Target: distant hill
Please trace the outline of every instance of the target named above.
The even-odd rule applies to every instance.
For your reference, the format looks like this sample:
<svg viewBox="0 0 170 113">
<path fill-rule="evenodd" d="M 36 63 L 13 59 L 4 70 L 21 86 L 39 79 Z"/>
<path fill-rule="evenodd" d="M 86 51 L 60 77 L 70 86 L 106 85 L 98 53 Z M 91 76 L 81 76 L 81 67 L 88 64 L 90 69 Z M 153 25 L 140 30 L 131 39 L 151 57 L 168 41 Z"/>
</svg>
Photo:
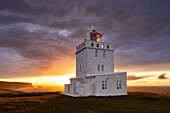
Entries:
<svg viewBox="0 0 170 113">
<path fill-rule="evenodd" d="M 12 82 L 0 81 L 0 88 L 3 89 L 10 89 L 10 90 L 22 88 L 28 88 L 33 87 L 32 84 L 32 83 L 16 82 Z"/>
</svg>

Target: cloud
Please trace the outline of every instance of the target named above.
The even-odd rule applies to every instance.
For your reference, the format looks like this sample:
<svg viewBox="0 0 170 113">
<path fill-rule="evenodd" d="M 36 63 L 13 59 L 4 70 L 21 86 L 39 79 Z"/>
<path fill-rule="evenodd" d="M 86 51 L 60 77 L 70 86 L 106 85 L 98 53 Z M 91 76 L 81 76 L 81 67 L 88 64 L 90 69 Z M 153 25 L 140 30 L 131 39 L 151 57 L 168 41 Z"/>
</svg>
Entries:
<svg viewBox="0 0 170 113">
<path fill-rule="evenodd" d="M 0 77 L 3 78 L 8 76 L 8 78 L 13 77 L 31 76 L 35 76 L 40 75 L 47 71 L 53 69 L 55 65 L 60 65 L 58 64 L 54 64 L 58 62 L 64 55 L 64 57 L 68 57 L 72 58 L 75 54 L 72 52 L 74 48 L 72 48 L 70 43 L 72 43 L 70 40 L 65 37 L 61 36 L 60 35 L 58 29 L 46 27 L 39 25 L 35 25 L 27 23 L 21 23 L 19 24 L 13 24 L 7 27 L 1 28 L 2 32 L 3 30 L 4 32 L 0 34 L 0 46 L 2 49 L 1 48 L 0 52 L 5 51 L 7 52 L 3 52 L 3 53 L 7 53 L 6 55 L 11 55 L 8 57 L 4 57 L 4 63 L 2 63 L 0 67 L 1 67 L 2 71 L 4 70 L 4 65 L 8 62 L 11 56 L 12 55 L 17 58 L 18 55 L 16 56 L 12 54 L 9 54 L 9 52 L 7 51 L 15 50 L 15 54 L 18 54 L 24 59 L 27 59 L 27 62 L 26 62 L 20 58 L 20 67 L 18 63 L 7 63 L 9 65 L 6 67 L 9 71 L 4 71 Z M 14 70 L 19 70 L 19 68 L 23 70 L 21 71 L 11 71 Z M 29 68 L 29 74 L 27 71 Z M 58 37 L 59 39 L 55 38 Z"/>
<path fill-rule="evenodd" d="M 158 79 L 169 79 L 166 77 L 166 73 L 162 73 L 162 74 L 158 76 Z"/>
<path fill-rule="evenodd" d="M 128 75 L 127 78 L 127 80 L 135 80 L 142 79 L 154 76 L 155 75 L 150 75 L 142 76 L 130 75 Z"/>
<path fill-rule="evenodd" d="M 32 75 L 42 74 L 41 70 L 49 70 L 54 68 L 56 61 L 60 62 L 62 58 L 68 57 L 73 59 L 76 45 L 82 42 L 84 38 L 84 31 L 89 27 L 89 23 L 92 22 L 96 29 L 98 31 L 103 34 L 104 41 L 107 42 L 113 43 L 115 48 L 115 70 L 138 71 L 146 71 L 150 70 L 155 71 L 155 70 L 164 71 L 168 70 L 170 65 L 170 54 L 169 50 L 170 46 L 169 42 L 170 32 L 170 6 L 169 8 L 170 2 L 167 0 L 162 1 L 156 0 L 147 0 L 137 1 L 133 0 L 129 1 L 114 0 L 109 0 L 105 1 L 101 0 L 92 0 L 94 1 L 86 0 L 76 0 L 72 1 L 64 0 L 43 0 L 39 1 L 31 0 L 6 0 L 4 1 L 0 1 L 0 47 L 7 51 L 5 55 L 9 55 L 9 51 L 13 50 L 19 56 L 21 64 L 29 61 L 27 68 L 31 67 L 37 69 Z M 11 77 L 19 73 L 14 73 L 10 69 L 10 74 L 3 72 L 4 75 Z M 9 57 L 3 57 L 4 61 L 8 62 L 10 68 Z M 5 63 L 3 63 L 0 68 L 2 68 Z M 23 77 L 25 74 L 25 72 L 23 72 Z M 17 67 L 20 64 L 16 64 Z M 31 71 L 29 75 L 31 77 Z M 22 71 L 20 75 L 22 75 Z"/>
</svg>

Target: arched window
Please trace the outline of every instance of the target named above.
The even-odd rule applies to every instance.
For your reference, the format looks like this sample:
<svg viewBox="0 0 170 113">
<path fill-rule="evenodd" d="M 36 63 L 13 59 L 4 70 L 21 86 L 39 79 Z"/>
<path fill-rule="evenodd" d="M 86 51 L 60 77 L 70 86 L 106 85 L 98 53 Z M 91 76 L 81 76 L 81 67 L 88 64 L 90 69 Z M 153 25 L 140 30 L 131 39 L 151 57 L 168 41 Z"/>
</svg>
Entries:
<svg viewBox="0 0 170 113">
<path fill-rule="evenodd" d="M 104 65 L 102 63 L 101 70 L 102 71 L 104 71 Z"/>
<path fill-rule="evenodd" d="M 109 45 L 107 45 L 107 49 L 109 49 Z"/>
<path fill-rule="evenodd" d="M 98 42 L 96 46 L 99 47 L 99 46 Z"/>
<path fill-rule="evenodd" d="M 93 47 L 93 43 L 91 43 L 91 47 Z"/>
<path fill-rule="evenodd" d="M 106 55 L 106 51 L 103 51 L 103 56 L 105 59 Z"/>
<path fill-rule="evenodd" d="M 102 44 L 102 48 L 104 48 L 104 44 Z"/>
<path fill-rule="evenodd" d="M 100 71 L 100 64 L 98 64 L 97 69 L 98 67 L 98 71 Z"/>
<path fill-rule="evenodd" d="M 98 57 L 98 51 L 96 49 L 95 53 L 95 57 Z"/>
</svg>

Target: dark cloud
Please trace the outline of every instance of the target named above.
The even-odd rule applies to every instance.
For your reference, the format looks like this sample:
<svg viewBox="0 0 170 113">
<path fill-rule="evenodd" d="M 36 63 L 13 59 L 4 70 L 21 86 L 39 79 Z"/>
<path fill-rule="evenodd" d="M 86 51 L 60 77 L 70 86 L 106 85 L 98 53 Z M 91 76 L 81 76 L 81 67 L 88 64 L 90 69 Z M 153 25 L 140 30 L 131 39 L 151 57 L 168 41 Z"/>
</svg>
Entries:
<svg viewBox="0 0 170 113">
<path fill-rule="evenodd" d="M 8 16 L 4 16 L 0 15 L 0 24 L 11 24 L 17 22 L 15 23 L 20 22 L 24 22 L 28 23 L 32 22 L 30 23 L 35 23 L 35 20 L 31 18 L 27 17 L 29 18 L 15 16 L 10 16 L 10 19 Z"/>
<path fill-rule="evenodd" d="M 50 12 L 49 8 L 40 7 L 36 6 L 34 6 L 30 0 L 26 1 L 27 0 L 14 0 L 12 1 L 8 0 L 4 0 L 6 1 L 1 0 L 0 3 L 0 10 L 3 11 L 3 10 L 11 12 L 15 12 L 20 14 L 24 14 L 25 16 L 25 14 L 32 15 L 40 15 L 46 13 L 50 13 L 51 11 Z"/>
<path fill-rule="evenodd" d="M 158 79 L 169 79 L 166 77 L 166 73 L 162 73 L 162 74 L 158 76 Z"/>
<path fill-rule="evenodd" d="M 89 27 L 89 23 L 92 22 L 96 29 L 103 34 L 104 41 L 113 43 L 115 48 L 115 66 L 116 70 L 135 71 L 146 71 L 151 70 L 168 71 L 170 64 L 170 54 L 169 50 L 170 46 L 169 42 L 170 38 L 170 13 L 169 0 L 129 0 L 109 0 L 105 1 L 101 0 L 76 0 L 72 1 L 68 0 L 43 0 L 39 1 L 31 0 L 0 0 L 0 47 L 7 51 L 12 50 L 23 58 L 20 62 L 24 63 L 29 61 L 28 67 L 30 66 L 40 70 L 50 69 L 54 67 L 55 61 L 60 61 L 61 58 L 66 57 L 74 58 L 74 54 L 76 45 L 83 41 L 84 35 L 84 31 Z M 13 76 L 11 69 L 10 71 L 9 77 Z M 3 59 L 8 62 L 8 57 Z M 40 74 L 40 71 L 36 72 Z"/>
<path fill-rule="evenodd" d="M 155 75 L 150 75 L 142 76 L 130 75 L 128 75 L 127 78 L 127 80 L 135 80 L 142 79 L 154 76 Z"/>
</svg>

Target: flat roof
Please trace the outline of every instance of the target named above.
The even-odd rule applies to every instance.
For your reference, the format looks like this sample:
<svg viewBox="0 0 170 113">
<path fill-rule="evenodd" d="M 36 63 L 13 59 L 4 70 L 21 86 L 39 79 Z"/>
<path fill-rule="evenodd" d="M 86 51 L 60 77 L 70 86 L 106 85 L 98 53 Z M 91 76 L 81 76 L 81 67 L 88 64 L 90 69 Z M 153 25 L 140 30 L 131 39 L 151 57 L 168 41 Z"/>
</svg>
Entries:
<svg viewBox="0 0 170 113">
<path fill-rule="evenodd" d="M 105 73 L 93 74 L 86 74 L 86 77 L 92 77 L 96 76 L 109 75 L 113 75 L 126 74 L 126 72 L 115 72 L 113 73 Z"/>
</svg>

